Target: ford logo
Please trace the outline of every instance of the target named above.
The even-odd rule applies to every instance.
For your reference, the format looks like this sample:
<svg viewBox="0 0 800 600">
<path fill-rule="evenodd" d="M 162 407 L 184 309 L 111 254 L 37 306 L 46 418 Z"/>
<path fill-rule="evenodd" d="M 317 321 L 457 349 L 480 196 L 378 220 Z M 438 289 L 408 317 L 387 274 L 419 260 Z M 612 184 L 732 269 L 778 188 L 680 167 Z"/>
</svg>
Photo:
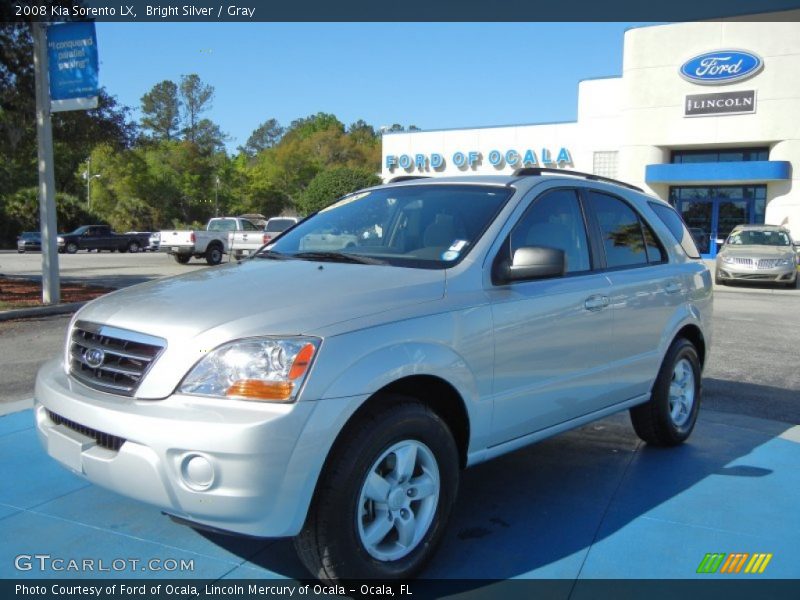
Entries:
<svg viewBox="0 0 800 600">
<path fill-rule="evenodd" d="M 697 84 L 710 85 L 730 83 L 746 79 L 758 73 L 763 68 L 763 61 L 759 56 L 749 52 L 738 50 L 718 50 L 696 56 L 685 62 L 680 69 L 680 73 L 683 78 Z"/>
<path fill-rule="evenodd" d="M 84 355 L 84 361 L 88 366 L 92 368 L 96 368 L 102 365 L 105 358 L 105 354 L 103 350 L 93 348 L 86 351 Z"/>
</svg>

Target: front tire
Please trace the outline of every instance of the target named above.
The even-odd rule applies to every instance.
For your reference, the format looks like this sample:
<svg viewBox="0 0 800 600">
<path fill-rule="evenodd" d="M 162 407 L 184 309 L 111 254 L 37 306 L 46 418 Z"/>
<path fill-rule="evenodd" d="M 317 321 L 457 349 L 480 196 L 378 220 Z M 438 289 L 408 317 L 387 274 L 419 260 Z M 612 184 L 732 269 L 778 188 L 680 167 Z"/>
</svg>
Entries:
<svg viewBox="0 0 800 600">
<path fill-rule="evenodd" d="M 638 436 L 650 445 L 661 446 L 675 446 L 684 442 L 690 435 L 696 423 L 701 400 L 701 367 L 696 347 L 686 338 L 677 338 L 669 348 L 654 384 L 650 400 L 646 403 L 635 407 L 630 410 L 632 424 Z"/>
<path fill-rule="evenodd" d="M 397 402 L 383 410 L 366 414 L 348 429 L 334 448 L 322 475 L 303 530 L 295 539 L 295 547 L 301 560 L 315 578 L 325 581 L 338 581 L 350 579 L 405 579 L 413 576 L 423 567 L 441 540 L 457 491 L 459 476 L 458 452 L 451 431 L 443 420 L 428 407 L 412 399 L 399 396 L 387 396 L 383 404 Z"/>
<path fill-rule="evenodd" d="M 69 242 L 68 244 L 67 242 L 65 249 L 66 253 L 71 254 L 75 254 L 78 250 L 78 246 L 77 244 L 73 242 Z"/>
</svg>

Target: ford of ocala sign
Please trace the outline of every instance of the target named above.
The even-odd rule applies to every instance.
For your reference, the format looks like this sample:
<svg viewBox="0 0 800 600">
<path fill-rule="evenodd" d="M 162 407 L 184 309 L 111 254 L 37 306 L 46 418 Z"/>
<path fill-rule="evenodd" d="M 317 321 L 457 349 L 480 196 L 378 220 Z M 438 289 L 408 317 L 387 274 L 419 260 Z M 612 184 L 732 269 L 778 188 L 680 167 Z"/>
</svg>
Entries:
<svg viewBox="0 0 800 600">
<path fill-rule="evenodd" d="M 759 72 L 763 66 L 763 60 L 756 54 L 740 50 L 718 50 L 696 56 L 685 62 L 680 69 L 680 73 L 683 78 L 694 83 L 704 85 L 716 85 L 737 82 L 748 78 Z"/>
</svg>

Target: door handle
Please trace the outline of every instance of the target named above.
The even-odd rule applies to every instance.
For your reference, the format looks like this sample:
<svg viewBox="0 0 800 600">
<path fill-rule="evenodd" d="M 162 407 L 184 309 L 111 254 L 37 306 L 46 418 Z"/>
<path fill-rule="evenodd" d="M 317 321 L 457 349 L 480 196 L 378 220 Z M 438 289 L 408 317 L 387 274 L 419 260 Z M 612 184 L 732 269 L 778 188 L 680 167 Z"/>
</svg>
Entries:
<svg viewBox="0 0 800 600">
<path fill-rule="evenodd" d="M 590 311 L 597 311 L 601 310 L 609 305 L 610 301 L 608 297 L 603 295 L 593 295 L 586 299 L 584 303 L 585 308 Z"/>
<path fill-rule="evenodd" d="M 665 285 L 665 292 L 668 294 L 673 294 L 678 293 L 682 291 L 683 287 L 681 283 L 676 281 L 671 281 Z"/>
</svg>

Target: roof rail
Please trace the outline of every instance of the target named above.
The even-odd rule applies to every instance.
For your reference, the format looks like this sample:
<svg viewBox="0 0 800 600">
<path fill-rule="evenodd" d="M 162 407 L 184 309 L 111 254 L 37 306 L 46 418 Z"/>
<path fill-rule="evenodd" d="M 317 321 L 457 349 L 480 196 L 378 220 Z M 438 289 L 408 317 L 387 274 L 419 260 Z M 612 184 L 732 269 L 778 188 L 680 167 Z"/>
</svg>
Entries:
<svg viewBox="0 0 800 600">
<path fill-rule="evenodd" d="M 400 175 L 402 176 L 397 176 L 389 180 L 388 183 L 395 183 L 412 180 L 430 178 L 430 176 L 418 175 Z"/>
<path fill-rule="evenodd" d="M 590 180 L 610 183 L 625 187 L 640 192 L 645 192 L 641 188 L 625 182 L 589 173 L 565 169 L 538 167 L 527 167 L 518 169 L 514 173 L 515 176 L 538 176 L 544 174 L 559 174 L 580 177 Z"/>
</svg>

